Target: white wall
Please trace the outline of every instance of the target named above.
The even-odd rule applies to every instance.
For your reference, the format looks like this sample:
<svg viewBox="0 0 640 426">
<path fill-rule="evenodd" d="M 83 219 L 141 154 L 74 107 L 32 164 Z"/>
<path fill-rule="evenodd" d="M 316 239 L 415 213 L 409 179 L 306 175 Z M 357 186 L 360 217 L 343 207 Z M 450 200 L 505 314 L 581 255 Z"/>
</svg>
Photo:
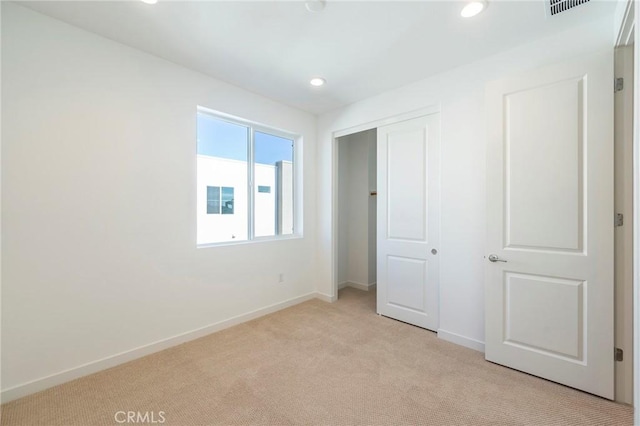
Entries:
<svg viewBox="0 0 640 426">
<path fill-rule="evenodd" d="M 486 82 L 522 70 L 530 69 L 582 54 L 612 48 L 612 18 L 606 18 L 568 31 L 485 59 L 430 78 L 362 101 L 320 116 L 318 123 L 318 188 L 331 188 L 334 176 L 334 152 L 333 133 L 423 108 L 437 106 L 441 108 L 442 149 L 441 154 L 441 193 L 440 302 L 440 336 L 482 351 L 484 339 L 484 300 L 483 281 L 486 216 L 485 207 L 485 169 L 484 88 Z M 332 196 L 330 191 L 318 190 L 319 224 L 318 290 L 331 296 L 335 295 L 334 242 L 332 231 Z"/>
<path fill-rule="evenodd" d="M 375 170 L 371 173 L 371 166 L 375 167 L 375 159 L 376 131 L 372 130 L 342 137 L 339 141 L 339 166 L 341 174 L 339 179 L 339 239 L 339 284 L 347 283 L 356 284 L 361 288 L 375 282 L 375 202 L 370 195 L 371 179 L 375 179 Z M 374 214 L 371 218 L 372 204 L 374 208 Z"/>
<path fill-rule="evenodd" d="M 369 286 L 377 283 L 377 196 L 368 196 L 368 282 Z M 377 193 L 377 130 L 374 129 L 368 132 L 368 194 Z"/>
<path fill-rule="evenodd" d="M 368 270 L 368 248 L 369 244 L 368 233 L 368 206 L 369 192 L 368 173 L 369 147 L 367 136 L 369 132 L 365 132 L 347 137 L 345 142 L 350 150 L 348 172 L 348 222 L 347 237 L 349 241 L 347 276 L 347 281 L 365 285 L 369 283 Z"/>
<path fill-rule="evenodd" d="M 315 117 L 36 13 L 12 3 L 2 2 L 2 150 L 2 383 L 4 400 L 126 359 L 128 351 L 193 331 L 246 314 L 288 301 L 299 301 L 314 294 L 316 241 Z M 299 134 L 303 136 L 304 238 L 201 249 L 196 249 L 196 114 L 198 105 Z M 285 273 L 284 283 L 278 284 L 279 273 Z"/>
<path fill-rule="evenodd" d="M 340 285 L 348 282 L 348 260 L 349 240 L 348 236 L 349 218 L 349 204 L 348 200 L 349 190 L 349 176 L 350 150 L 347 142 L 342 137 L 337 144 L 338 153 L 337 157 L 338 165 L 338 174 L 337 178 L 338 190 L 338 211 L 337 218 L 338 222 L 337 231 L 337 281 Z"/>
</svg>

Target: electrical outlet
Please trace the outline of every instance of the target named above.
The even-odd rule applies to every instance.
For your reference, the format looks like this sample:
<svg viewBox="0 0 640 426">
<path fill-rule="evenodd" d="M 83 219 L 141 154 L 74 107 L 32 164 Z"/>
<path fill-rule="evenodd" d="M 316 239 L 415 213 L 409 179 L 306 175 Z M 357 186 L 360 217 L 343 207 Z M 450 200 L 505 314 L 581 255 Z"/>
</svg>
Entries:
<svg viewBox="0 0 640 426">
<path fill-rule="evenodd" d="M 283 283 L 285 278 L 284 275 L 284 273 L 279 273 L 279 281 L 277 282 L 282 283 Z"/>
</svg>

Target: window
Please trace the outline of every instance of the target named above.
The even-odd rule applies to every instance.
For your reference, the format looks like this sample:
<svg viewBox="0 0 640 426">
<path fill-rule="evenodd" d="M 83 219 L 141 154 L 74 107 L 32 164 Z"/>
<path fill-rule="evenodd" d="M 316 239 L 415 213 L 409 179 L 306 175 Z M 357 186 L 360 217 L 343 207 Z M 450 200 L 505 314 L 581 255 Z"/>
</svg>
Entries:
<svg viewBox="0 0 640 426">
<path fill-rule="evenodd" d="M 220 214 L 220 187 L 207 186 L 207 214 Z"/>
<path fill-rule="evenodd" d="M 222 187 L 222 197 L 221 210 L 222 214 L 234 214 L 234 188 Z"/>
<path fill-rule="evenodd" d="M 206 186 L 207 194 L 206 214 L 234 214 L 234 188 L 225 187 L 219 188 L 221 187 Z"/>
<path fill-rule="evenodd" d="M 296 204 L 297 196 L 296 173 L 294 168 L 296 147 L 300 138 L 295 135 L 199 109 L 197 115 L 197 244 L 202 245 L 288 236 L 296 234 Z"/>
</svg>

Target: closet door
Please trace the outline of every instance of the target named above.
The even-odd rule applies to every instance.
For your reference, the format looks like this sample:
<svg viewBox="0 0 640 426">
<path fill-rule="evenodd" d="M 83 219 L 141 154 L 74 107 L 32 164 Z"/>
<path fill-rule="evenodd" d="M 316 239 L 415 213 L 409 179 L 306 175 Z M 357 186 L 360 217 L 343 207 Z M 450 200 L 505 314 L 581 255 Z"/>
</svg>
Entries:
<svg viewBox="0 0 640 426">
<path fill-rule="evenodd" d="M 377 216 L 377 310 L 379 314 L 435 331 L 438 327 L 439 317 L 439 265 L 437 252 L 439 244 L 439 113 L 378 127 L 377 187 L 378 193 Z"/>
</svg>

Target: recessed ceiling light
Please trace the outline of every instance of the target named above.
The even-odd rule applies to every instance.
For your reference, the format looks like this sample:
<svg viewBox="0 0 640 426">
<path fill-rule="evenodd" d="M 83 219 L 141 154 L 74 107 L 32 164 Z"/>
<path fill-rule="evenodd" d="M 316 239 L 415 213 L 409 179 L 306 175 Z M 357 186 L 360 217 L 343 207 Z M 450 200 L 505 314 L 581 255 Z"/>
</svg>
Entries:
<svg viewBox="0 0 640 426">
<path fill-rule="evenodd" d="M 157 0 L 140 0 L 143 2 L 147 4 L 155 4 L 159 1 Z"/>
<path fill-rule="evenodd" d="M 485 9 L 486 5 L 486 1 L 473 1 L 466 4 L 460 12 L 461 16 L 465 18 L 469 18 L 477 15 Z"/>
<path fill-rule="evenodd" d="M 326 5 L 326 1 L 324 0 L 310 0 L 305 2 L 306 9 L 310 12 L 320 12 L 324 9 Z"/>
<path fill-rule="evenodd" d="M 326 83 L 326 80 L 323 78 L 319 77 L 315 77 L 310 80 L 310 84 L 317 87 L 322 86 Z"/>
</svg>

